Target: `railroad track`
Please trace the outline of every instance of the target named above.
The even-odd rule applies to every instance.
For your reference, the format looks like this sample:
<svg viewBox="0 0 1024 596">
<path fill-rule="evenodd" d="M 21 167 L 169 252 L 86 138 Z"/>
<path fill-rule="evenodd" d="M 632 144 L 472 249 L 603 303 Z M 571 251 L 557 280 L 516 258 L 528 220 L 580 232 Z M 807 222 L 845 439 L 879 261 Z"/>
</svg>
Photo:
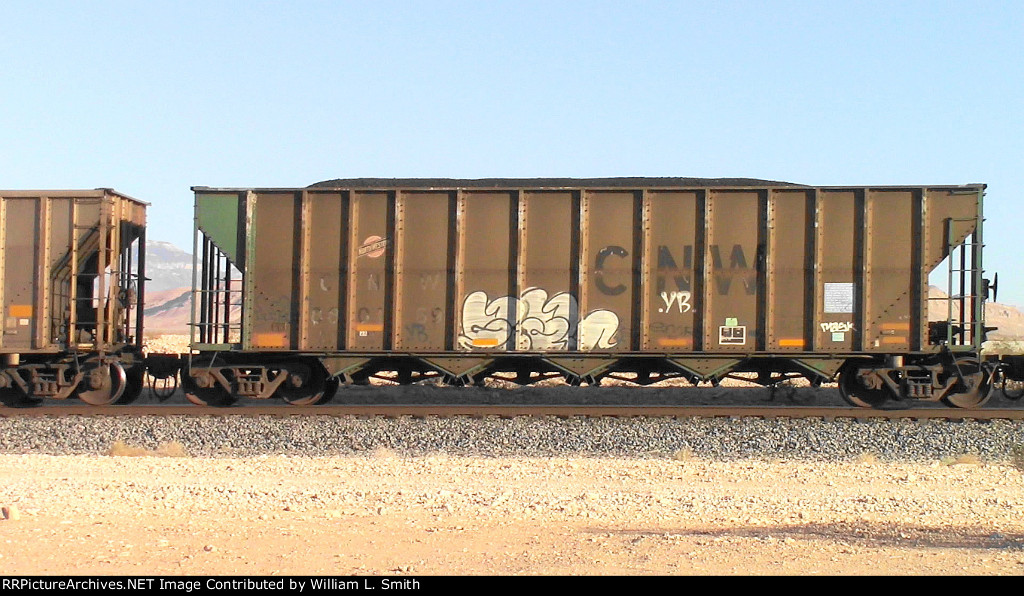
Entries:
<svg viewBox="0 0 1024 596">
<path fill-rule="evenodd" d="M 262 405 L 249 403 L 225 408 L 203 408 L 192 405 L 162 404 L 115 406 L 101 406 L 50 404 L 29 408 L 0 408 L 0 417 L 107 417 L 184 416 L 193 417 L 272 416 L 280 417 L 301 416 L 412 417 L 416 418 L 437 417 L 600 417 L 749 418 L 821 418 L 826 420 L 844 418 L 863 420 L 877 419 L 996 420 L 1024 420 L 1024 409 L 995 408 L 970 410 L 941 407 L 928 407 L 873 409 L 843 407 L 773 406 L 674 406 L 658 405 L 636 406 L 610 405 L 466 405 L 344 404 L 305 406 Z"/>
</svg>

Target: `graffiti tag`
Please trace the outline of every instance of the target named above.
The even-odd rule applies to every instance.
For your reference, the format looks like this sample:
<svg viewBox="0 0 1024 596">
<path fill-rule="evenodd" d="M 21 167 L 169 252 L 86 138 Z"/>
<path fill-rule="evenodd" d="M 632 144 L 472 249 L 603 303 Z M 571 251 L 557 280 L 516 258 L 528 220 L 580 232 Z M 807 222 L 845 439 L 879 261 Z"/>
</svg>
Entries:
<svg viewBox="0 0 1024 596">
<path fill-rule="evenodd" d="M 503 296 L 491 300 L 484 291 L 473 292 L 464 299 L 462 310 L 462 322 L 459 347 L 465 350 L 480 348 L 507 349 L 511 338 L 515 349 L 532 351 L 565 350 L 577 348 L 585 351 L 610 348 L 617 344 L 618 316 L 610 310 L 594 310 L 580 320 L 577 299 L 565 291 L 550 297 L 545 289 L 529 288 L 523 292 L 521 297 Z"/>
<path fill-rule="evenodd" d="M 684 313 L 688 312 L 693 308 L 690 303 L 691 293 L 686 291 L 678 291 L 668 292 L 662 291 L 660 295 L 665 304 L 665 308 L 659 308 L 658 313 L 669 312 L 674 304 L 678 307 L 678 313 Z"/>
</svg>

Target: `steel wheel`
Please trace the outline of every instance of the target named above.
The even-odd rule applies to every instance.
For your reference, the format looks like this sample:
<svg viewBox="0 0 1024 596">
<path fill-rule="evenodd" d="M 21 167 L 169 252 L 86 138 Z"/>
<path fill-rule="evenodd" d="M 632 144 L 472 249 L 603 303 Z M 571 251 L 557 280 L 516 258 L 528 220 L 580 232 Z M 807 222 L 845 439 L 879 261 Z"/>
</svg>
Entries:
<svg viewBox="0 0 1024 596">
<path fill-rule="evenodd" d="M 231 392 L 226 391 L 219 383 L 212 379 L 209 387 L 201 387 L 195 378 L 190 375 L 188 369 L 182 369 L 181 374 L 181 386 L 186 397 L 191 403 L 201 406 L 224 407 L 232 405 L 236 400 L 236 396 Z M 223 361 L 216 357 L 207 364 L 201 361 L 197 361 L 197 368 L 223 366 Z M 232 380 L 229 373 L 227 373 L 229 384 Z"/>
<path fill-rule="evenodd" d="M 317 367 L 311 366 L 305 363 L 290 363 L 286 365 L 288 376 L 278 388 L 276 394 L 289 404 L 302 406 L 316 404 L 326 395 L 328 387 L 326 375 Z"/>
<path fill-rule="evenodd" d="M 955 363 L 959 371 L 960 378 L 953 387 L 950 393 L 943 396 L 942 400 L 945 404 L 961 408 L 975 408 L 984 405 L 989 399 L 991 392 L 991 376 L 982 367 L 979 360 L 973 357 L 958 358 Z M 957 375 L 954 369 L 949 375 Z"/>
<path fill-rule="evenodd" d="M 863 376 L 859 373 L 870 371 L 870 368 L 862 368 L 853 363 L 845 365 L 839 376 L 839 387 L 842 398 L 851 405 L 863 408 L 878 408 L 891 399 L 892 395 L 887 387 L 873 388 L 867 386 L 862 382 Z"/>
<path fill-rule="evenodd" d="M 318 403 L 322 404 L 327 403 L 334 399 L 340 387 L 340 380 L 336 377 L 331 377 L 326 380 L 325 384 L 325 388 L 323 396 Z"/>
<path fill-rule="evenodd" d="M 231 394 L 225 391 L 219 384 L 209 388 L 204 388 L 196 386 L 193 381 L 185 381 L 183 378 L 182 385 L 186 398 L 193 404 L 201 406 L 224 407 L 232 405 L 235 401 L 235 397 Z"/>
<path fill-rule="evenodd" d="M 127 383 L 124 392 L 121 397 L 114 402 L 117 404 L 129 404 L 137 400 L 140 395 L 145 385 L 144 381 L 145 371 L 143 365 L 139 365 L 129 369 L 126 373 L 126 377 Z"/>
<path fill-rule="evenodd" d="M 125 391 L 127 384 L 126 370 L 118 363 L 114 362 L 107 365 L 101 364 L 86 370 L 85 375 L 76 391 L 79 399 L 91 405 L 108 405 L 117 401 Z"/>
<path fill-rule="evenodd" d="M 1002 383 L 1002 392 L 1005 398 L 1012 400 L 1017 400 L 1024 396 L 1024 384 L 1020 381 L 1008 379 L 1004 377 Z"/>
</svg>

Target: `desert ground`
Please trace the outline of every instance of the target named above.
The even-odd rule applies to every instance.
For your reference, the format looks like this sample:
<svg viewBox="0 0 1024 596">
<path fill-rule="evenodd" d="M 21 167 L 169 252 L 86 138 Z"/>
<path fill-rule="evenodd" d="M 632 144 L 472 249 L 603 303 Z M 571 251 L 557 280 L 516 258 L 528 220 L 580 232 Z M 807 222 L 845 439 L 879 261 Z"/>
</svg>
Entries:
<svg viewBox="0 0 1024 596">
<path fill-rule="evenodd" d="M 869 456 L 844 463 L 753 460 L 723 462 L 702 460 L 682 453 L 670 458 L 573 458 L 404 457 L 385 451 L 355 457 L 191 457 L 172 446 L 142 455 L 124 445 L 115 445 L 107 456 L 0 455 L 0 498 L 9 518 L 0 522 L 0 563 L 6 575 L 64 574 L 141 575 L 597 575 L 601 574 L 684 575 L 1020 575 L 1024 570 L 1024 473 L 1014 465 L 972 459 L 927 463 L 884 463 Z"/>
</svg>

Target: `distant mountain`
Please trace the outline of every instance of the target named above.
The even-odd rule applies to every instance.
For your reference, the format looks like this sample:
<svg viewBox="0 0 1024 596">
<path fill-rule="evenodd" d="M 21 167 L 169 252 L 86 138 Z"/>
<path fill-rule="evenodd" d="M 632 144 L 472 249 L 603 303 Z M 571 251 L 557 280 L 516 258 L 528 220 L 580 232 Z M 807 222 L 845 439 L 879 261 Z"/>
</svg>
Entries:
<svg viewBox="0 0 1024 596">
<path fill-rule="evenodd" d="M 151 241 L 147 243 L 146 264 L 147 279 L 144 313 L 145 317 L 145 332 L 146 336 L 165 335 L 184 335 L 189 333 L 189 324 L 192 316 L 190 295 L 192 280 L 193 256 L 171 243 L 159 241 Z M 236 306 L 231 309 L 233 323 L 237 323 L 240 313 L 240 307 Z M 241 282 L 236 279 L 236 284 Z"/>
<path fill-rule="evenodd" d="M 1024 339 L 1024 314 L 1019 307 L 995 302 L 987 302 L 985 306 L 986 327 L 994 327 L 997 329 L 987 335 L 990 340 L 1017 340 Z M 948 303 L 942 299 L 946 298 L 947 294 L 935 286 L 929 286 L 929 295 L 932 299 L 929 303 L 929 321 L 947 320 L 948 312 Z M 954 300 L 954 316 L 958 316 L 959 310 L 958 304 Z"/>
<path fill-rule="evenodd" d="M 146 285 L 147 292 L 157 292 L 170 289 L 191 287 L 192 281 L 192 255 L 186 252 L 172 243 L 160 241 L 146 241 L 146 274 L 149 279 Z"/>
<path fill-rule="evenodd" d="M 172 334 L 181 335 L 188 334 L 188 325 L 191 319 L 190 292 L 192 281 L 193 256 L 172 243 L 160 241 L 146 241 L 146 292 L 145 299 L 146 335 Z"/>
</svg>

